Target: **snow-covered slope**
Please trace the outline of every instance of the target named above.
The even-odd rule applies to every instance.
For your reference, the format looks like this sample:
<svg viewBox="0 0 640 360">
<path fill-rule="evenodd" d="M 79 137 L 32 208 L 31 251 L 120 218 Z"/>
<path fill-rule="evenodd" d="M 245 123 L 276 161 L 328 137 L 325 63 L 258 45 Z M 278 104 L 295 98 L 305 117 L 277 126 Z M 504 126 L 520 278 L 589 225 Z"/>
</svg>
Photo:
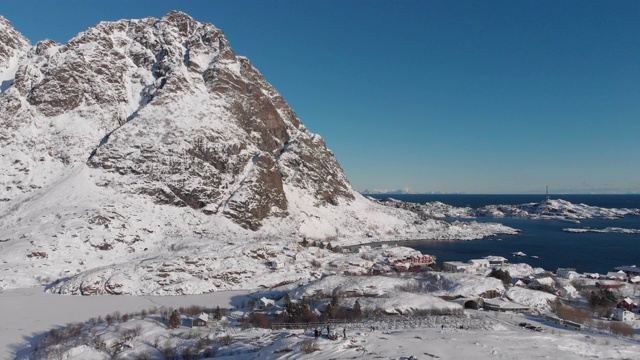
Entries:
<svg viewBox="0 0 640 360">
<path fill-rule="evenodd" d="M 101 23 L 81 33 L 64 45 L 46 39 L 33 46 L 6 20 L 0 19 L 4 39 L 0 49 L 0 73 L 5 78 L 0 101 L 0 174 L 0 289 L 60 281 L 56 290 L 73 293 L 195 293 L 258 285 L 258 281 L 244 281 L 237 278 L 258 275 L 264 268 L 265 259 L 255 260 L 246 252 L 270 243 L 276 253 L 302 237 L 345 244 L 388 239 L 474 239 L 514 230 L 495 224 L 452 224 L 432 219 L 422 219 L 410 211 L 385 207 L 365 199 L 352 188 L 335 157 L 319 135 L 309 132 L 286 102 L 245 57 L 236 56 L 223 32 L 210 24 L 199 23 L 184 13 L 174 11 L 160 19 L 150 18 Z M 275 278 L 261 281 L 269 287 Z M 288 268 L 293 277 L 296 266 Z"/>
</svg>

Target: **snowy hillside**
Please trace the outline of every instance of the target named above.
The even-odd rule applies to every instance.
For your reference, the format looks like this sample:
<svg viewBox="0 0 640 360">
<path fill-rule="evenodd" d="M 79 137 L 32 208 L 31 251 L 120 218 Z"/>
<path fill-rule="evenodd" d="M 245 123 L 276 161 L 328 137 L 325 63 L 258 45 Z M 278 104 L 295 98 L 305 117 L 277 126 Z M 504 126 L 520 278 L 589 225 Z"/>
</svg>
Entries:
<svg viewBox="0 0 640 360">
<path fill-rule="evenodd" d="M 302 265 L 286 263 L 283 273 L 260 279 L 269 256 L 254 256 L 259 250 L 290 257 L 291 244 L 304 238 L 342 245 L 385 240 L 422 239 L 474 239 L 515 231 L 498 224 L 455 223 L 423 218 L 409 211 L 385 207 L 364 198 L 352 188 L 335 157 L 319 135 L 309 132 L 286 102 L 245 57 L 236 56 L 223 32 L 210 24 L 200 23 L 184 13 L 173 11 L 160 19 L 150 18 L 99 23 L 62 45 L 48 39 L 33 45 L 1 17 L 0 70 L 3 85 L 0 100 L 0 175 L 0 289 L 56 283 L 50 289 L 64 293 L 163 294 L 199 293 L 227 289 L 250 288 L 317 276 L 311 269 L 299 272 Z M 300 257 L 309 261 L 309 253 Z"/>
</svg>

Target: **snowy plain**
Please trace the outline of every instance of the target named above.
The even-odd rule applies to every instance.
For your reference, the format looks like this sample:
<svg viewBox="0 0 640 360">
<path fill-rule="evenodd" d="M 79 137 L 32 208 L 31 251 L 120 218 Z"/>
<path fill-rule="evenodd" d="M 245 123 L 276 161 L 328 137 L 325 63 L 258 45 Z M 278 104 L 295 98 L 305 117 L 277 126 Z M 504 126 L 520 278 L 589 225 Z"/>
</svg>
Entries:
<svg viewBox="0 0 640 360">
<path fill-rule="evenodd" d="M 392 317 L 384 321 L 378 320 L 370 323 L 345 325 L 347 337 L 330 340 L 324 335 L 315 341 L 316 352 L 307 353 L 303 347 L 314 339 L 312 330 L 260 329 L 230 330 L 235 342 L 232 354 L 221 358 L 242 360 L 257 359 L 307 359 L 314 360 L 355 358 L 362 359 L 396 359 L 408 360 L 412 356 L 417 359 L 581 359 L 588 358 L 611 359 L 636 359 L 640 353 L 640 345 L 638 341 L 590 331 L 576 331 L 562 328 L 535 315 L 531 315 L 465 310 L 467 317 L 484 324 L 481 328 L 460 328 L 455 320 L 436 324 L 418 320 Z M 83 321 L 91 317 L 117 311 L 137 311 L 145 308 L 186 306 L 192 304 L 232 306 L 245 299 L 246 292 L 218 292 L 214 294 L 161 297 L 137 296 L 97 296 L 85 297 L 56 295 L 45 293 L 40 289 L 6 291 L 0 294 L 2 325 L 0 325 L 0 359 L 28 359 L 30 345 L 51 328 L 72 321 Z M 158 330 L 146 327 L 141 341 L 152 342 Z M 542 328 L 542 332 L 534 332 L 517 325 L 522 322 L 532 323 Z M 73 358 L 80 359 L 92 350 L 80 348 Z M 338 333 L 342 334 L 342 328 L 338 327 Z M 372 324 L 376 329 L 371 332 Z"/>
<path fill-rule="evenodd" d="M 52 329 L 74 322 L 83 322 L 92 317 L 103 316 L 118 311 L 123 313 L 140 311 L 144 309 L 178 307 L 196 305 L 214 307 L 232 307 L 246 300 L 247 291 L 227 291 L 201 295 L 177 296 L 88 296 L 57 295 L 45 292 L 43 288 L 30 288 L 0 291 L 0 324 L 0 359 L 13 359 L 28 355 L 29 351 L 29 346 L 42 339 L 45 333 Z"/>
</svg>

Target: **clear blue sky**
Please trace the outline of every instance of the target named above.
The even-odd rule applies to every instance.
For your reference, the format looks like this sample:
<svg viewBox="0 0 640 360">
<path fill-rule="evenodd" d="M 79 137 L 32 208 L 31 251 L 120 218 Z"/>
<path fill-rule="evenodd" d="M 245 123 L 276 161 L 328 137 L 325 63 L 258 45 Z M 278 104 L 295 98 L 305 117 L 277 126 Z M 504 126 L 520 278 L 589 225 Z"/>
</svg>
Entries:
<svg viewBox="0 0 640 360">
<path fill-rule="evenodd" d="M 176 8 L 203 22 L 209 22 L 224 30 L 237 54 L 246 55 L 283 95 L 310 130 L 323 136 L 357 189 L 408 187 L 418 192 L 516 193 L 543 193 L 547 184 L 552 193 L 583 193 L 640 192 L 640 1 L 543 1 L 439 1 L 417 0 L 391 1 L 364 0 L 178 1 L 60 1 L 2 0 L 0 12 L 34 43 L 48 37 L 63 43 L 99 21 L 126 18 L 159 17 Z"/>
</svg>

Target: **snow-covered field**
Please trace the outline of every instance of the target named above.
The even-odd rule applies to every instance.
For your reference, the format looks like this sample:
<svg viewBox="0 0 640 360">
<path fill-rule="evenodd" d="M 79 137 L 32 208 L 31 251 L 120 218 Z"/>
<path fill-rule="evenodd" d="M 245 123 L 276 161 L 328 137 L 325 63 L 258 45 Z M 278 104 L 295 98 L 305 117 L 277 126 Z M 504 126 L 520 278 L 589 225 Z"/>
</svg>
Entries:
<svg viewBox="0 0 640 360">
<path fill-rule="evenodd" d="M 53 328 L 59 327 L 69 323 L 86 321 L 92 317 L 103 316 L 118 311 L 122 313 L 132 312 L 155 308 L 188 306 L 192 305 L 230 307 L 246 301 L 247 291 L 229 291 L 200 295 L 178 296 L 75 296 L 57 295 L 44 292 L 42 288 L 29 288 L 0 291 L 0 354 L 0 359 L 11 359 L 27 354 L 29 345 L 43 338 L 44 333 Z"/>
<path fill-rule="evenodd" d="M 373 359 L 444 359 L 580 359 L 589 358 L 612 359 L 636 359 L 640 353 L 639 341 L 588 331 L 576 331 L 565 329 L 544 320 L 540 316 L 466 310 L 466 317 L 483 326 L 459 328 L 465 318 L 406 318 L 394 316 L 358 324 L 349 324 L 335 327 L 340 338 L 329 341 L 324 330 L 322 336 L 314 341 L 313 329 L 300 330 L 268 329 L 213 328 L 193 329 L 184 326 L 170 331 L 183 339 L 205 337 L 220 339 L 229 335 L 231 344 L 218 348 L 218 354 L 227 359 L 345 359 L 350 358 Z M 219 292 L 214 294 L 167 297 L 113 296 L 82 297 L 54 295 L 33 290 L 14 290 L 0 294 L 0 316 L 3 320 L 0 326 L 0 351 L 3 359 L 27 359 L 29 343 L 39 340 L 49 328 L 71 321 L 79 321 L 118 310 L 124 312 L 162 306 L 175 307 L 193 304 L 229 306 L 245 299 L 243 292 Z M 149 348 L 152 343 L 173 344 L 180 350 L 181 346 L 166 339 L 169 330 L 156 322 L 131 320 L 120 326 L 120 331 L 137 327 L 143 331 L 129 342 L 134 348 L 126 351 L 133 355 L 133 349 Z M 71 359 L 101 358 L 91 346 L 80 346 L 69 354 Z M 516 325 L 522 322 L 532 323 L 542 328 L 542 332 L 535 332 Z M 305 349 L 312 346 L 318 350 L 309 353 Z M 46 308 L 38 307 L 43 303 L 49 304 Z M 347 338 L 342 337 L 344 327 Z M 109 339 L 108 332 L 102 339 Z M 187 343 L 195 340 L 181 340 Z"/>
</svg>

